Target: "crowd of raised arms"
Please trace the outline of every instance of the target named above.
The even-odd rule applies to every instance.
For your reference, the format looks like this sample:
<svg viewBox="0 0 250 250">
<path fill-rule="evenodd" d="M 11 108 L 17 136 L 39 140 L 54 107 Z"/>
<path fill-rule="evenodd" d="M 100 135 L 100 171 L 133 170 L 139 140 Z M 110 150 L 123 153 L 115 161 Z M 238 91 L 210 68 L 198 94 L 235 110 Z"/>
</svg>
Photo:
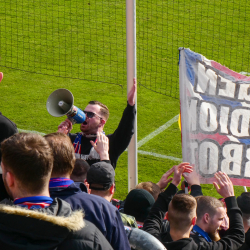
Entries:
<svg viewBox="0 0 250 250">
<path fill-rule="evenodd" d="M 109 116 L 109 110 L 105 105 L 97 101 L 90 101 L 84 110 L 87 119 L 80 126 L 80 132 L 75 134 L 70 133 L 72 129 L 72 122 L 67 119 L 58 126 L 58 131 L 44 136 L 31 133 L 19 133 L 15 124 L 0 113 L 0 160 L 1 164 L 0 193 L 0 249 L 20 250 L 79 249 L 127 250 L 132 249 L 171 249 L 175 250 L 198 249 L 219 249 L 223 250 L 250 249 L 250 194 L 245 192 L 236 198 L 233 185 L 228 175 L 220 171 L 214 174 L 214 186 L 221 199 L 203 195 L 198 174 L 193 166 L 185 162 L 171 168 L 162 176 L 157 184 L 150 181 L 141 183 L 129 192 L 124 201 L 113 199 L 116 189 L 116 181 L 115 170 L 119 156 L 127 147 L 134 133 L 136 80 L 134 84 L 128 95 L 127 105 L 124 111 L 120 122 L 113 134 L 105 135 L 103 130 Z M 181 181 L 184 177 L 188 185 L 188 194 L 184 191 L 185 187 Z"/>
</svg>

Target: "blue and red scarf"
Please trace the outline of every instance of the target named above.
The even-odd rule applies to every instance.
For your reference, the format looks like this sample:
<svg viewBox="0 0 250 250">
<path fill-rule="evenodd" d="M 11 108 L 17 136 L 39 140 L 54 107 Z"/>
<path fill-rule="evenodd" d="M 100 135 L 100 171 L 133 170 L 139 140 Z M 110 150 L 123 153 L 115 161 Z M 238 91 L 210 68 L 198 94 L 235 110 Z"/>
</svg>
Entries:
<svg viewBox="0 0 250 250">
<path fill-rule="evenodd" d="M 34 196 L 30 197 L 18 198 L 14 200 L 14 204 L 19 206 L 27 208 L 32 210 L 34 209 L 38 209 L 47 207 L 51 205 L 53 201 L 53 199 L 49 197 L 45 196 Z"/>
<path fill-rule="evenodd" d="M 51 178 L 49 184 L 49 188 L 58 188 L 67 187 L 74 183 L 74 181 L 68 178 Z"/>
<path fill-rule="evenodd" d="M 79 133 L 75 139 L 75 140 L 73 144 L 75 151 L 75 153 L 81 154 L 81 140 L 83 135 L 82 131 L 81 133 Z"/>
<path fill-rule="evenodd" d="M 196 225 L 194 225 L 192 230 L 194 233 L 198 233 L 199 234 L 204 238 L 205 238 L 207 242 L 212 242 L 212 241 L 208 234 L 198 226 Z"/>
</svg>

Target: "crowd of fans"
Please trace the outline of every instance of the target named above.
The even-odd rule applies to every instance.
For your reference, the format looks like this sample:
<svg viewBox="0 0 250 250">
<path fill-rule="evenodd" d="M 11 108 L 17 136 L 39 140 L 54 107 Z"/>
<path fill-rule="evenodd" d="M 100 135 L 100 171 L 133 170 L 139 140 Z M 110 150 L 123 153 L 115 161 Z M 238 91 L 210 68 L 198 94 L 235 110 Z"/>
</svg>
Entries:
<svg viewBox="0 0 250 250">
<path fill-rule="evenodd" d="M 128 104 L 118 127 L 114 133 L 107 136 L 102 132 L 109 114 L 106 106 L 98 102 L 90 102 L 84 110 L 87 118 L 80 128 L 82 132 L 75 134 L 70 134 L 72 127 L 71 121 L 67 120 L 59 125 L 58 131 L 44 136 L 30 133 L 19 133 L 14 123 L 0 113 L 0 145 L 1 151 L 0 158 L 1 166 L 0 191 L 0 249 L 106 249 L 134 249 L 135 245 L 130 243 L 130 236 L 126 230 L 129 226 L 137 234 L 144 233 L 138 239 L 141 249 L 147 249 L 147 235 L 149 241 L 153 238 L 160 243 L 163 249 L 183 250 L 200 249 L 219 249 L 223 250 L 250 249 L 250 195 L 246 192 L 236 199 L 233 185 L 226 173 L 216 172 L 214 185 L 222 200 L 207 196 L 203 196 L 198 174 L 190 164 L 185 162 L 173 167 L 162 176 L 157 184 L 149 181 L 138 184 L 135 189 L 130 191 L 124 201 L 113 199 L 116 190 L 115 177 L 115 170 L 119 155 L 126 149 L 133 134 L 133 127 L 135 112 L 134 106 L 136 87 L 136 81 L 128 96 Z M 183 176 L 189 185 L 190 195 L 177 188 L 181 182 Z M 181 185 L 183 190 L 186 185 Z"/>
</svg>

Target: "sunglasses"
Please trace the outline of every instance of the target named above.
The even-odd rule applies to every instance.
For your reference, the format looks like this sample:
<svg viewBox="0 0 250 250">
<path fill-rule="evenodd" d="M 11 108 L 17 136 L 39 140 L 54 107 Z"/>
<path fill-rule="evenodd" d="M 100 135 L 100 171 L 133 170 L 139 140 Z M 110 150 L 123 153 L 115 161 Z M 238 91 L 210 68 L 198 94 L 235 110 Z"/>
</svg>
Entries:
<svg viewBox="0 0 250 250">
<path fill-rule="evenodd" d="M 102 118 L 95 113 L 86 111 L 83 111 L 88 118 L 93 118 L 95 116 L 99 117 L 100 119 L 104 119 Z"/>
</svg>

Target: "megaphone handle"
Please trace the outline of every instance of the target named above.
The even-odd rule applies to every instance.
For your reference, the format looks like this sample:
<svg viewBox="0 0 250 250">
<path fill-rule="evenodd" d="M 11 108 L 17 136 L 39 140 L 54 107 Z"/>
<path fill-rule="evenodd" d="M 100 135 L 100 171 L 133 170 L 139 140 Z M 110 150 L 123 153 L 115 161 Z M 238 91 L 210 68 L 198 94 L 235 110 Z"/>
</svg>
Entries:
<svg viewBox="0 0 250 250">
<path fill-rule="evenodd" d="M 67 119 L 71 121 L 72 125 L 76 124 L 76 120 L 75 120 L 71 117 L 67 116 Z"/>
<path fill-rule="evenodd" d="M 185 187 L 185 194 L 188 194 L 188 183 L 185 179 L 184 181 Z"/>
</svg>

